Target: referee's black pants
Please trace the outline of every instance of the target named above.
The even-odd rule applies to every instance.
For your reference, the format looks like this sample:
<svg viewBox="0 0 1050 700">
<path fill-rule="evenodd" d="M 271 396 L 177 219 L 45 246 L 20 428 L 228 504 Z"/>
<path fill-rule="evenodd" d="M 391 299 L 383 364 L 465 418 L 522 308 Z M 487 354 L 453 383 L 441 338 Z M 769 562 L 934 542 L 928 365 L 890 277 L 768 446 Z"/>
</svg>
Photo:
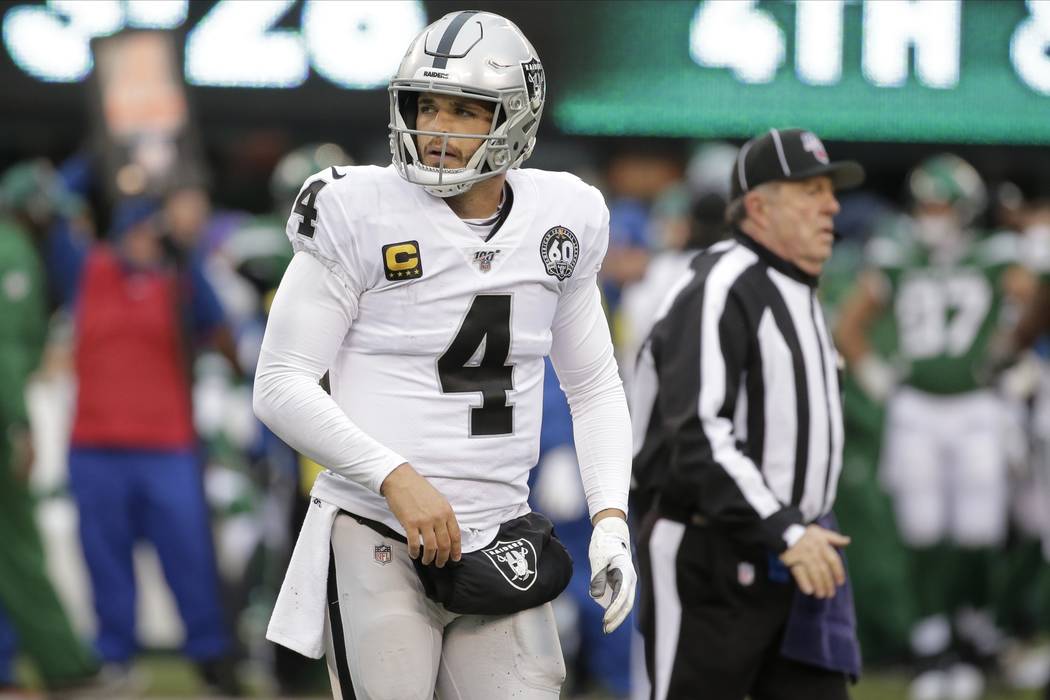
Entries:
<svg viewBox="0 0 1050 700">
<path fill-rule="evenodd" d="M 645 642 L 646 661 L 654 700 L 812 700 L 848 700 L 847 675 L 786 659 L 779 652 L 795 589 L 793 581 L 776 573 L 771 581 L 768 550 L 761 546 L 739 543 L 712 528 L 688 525 L 663 518 L 651 511 L 639 531 L 638 548 L 642 593 L 639 619 Z"/>
</svg>

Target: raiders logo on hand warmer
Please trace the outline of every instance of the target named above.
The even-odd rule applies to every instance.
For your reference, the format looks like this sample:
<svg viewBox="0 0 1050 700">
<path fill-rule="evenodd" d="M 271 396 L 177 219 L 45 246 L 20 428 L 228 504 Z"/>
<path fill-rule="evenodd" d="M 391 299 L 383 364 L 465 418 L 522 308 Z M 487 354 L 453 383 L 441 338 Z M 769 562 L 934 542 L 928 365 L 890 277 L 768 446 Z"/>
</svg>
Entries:
<svg viewBox="0 0 1050 700">
<path fill-rule="evenodd" d="M 541 605 L 557 597 L 567 586 L 572 574 L 572 561 L 566 549 L 554 534 L 552 522 L 541 514 L 534 512 L 502 524 L 494 541 L 483 549 L 463 555 L 459 562 L 449 561 L 443 568 L 421 564 L 419 559 L 412 560 L 427 595 L 451 612 L 463 614 L 509 614 Z"/>
<path fill-rule="evenodd" d="M 531 542 L 522 538 L 509 543 L 497 540 L 495 544 L 483 550 L 497 570 L 502 574 L 509 584 L 520 590 L 526 590 L 531 587 L 536 580 L 536 553 Z"/>
</svg>

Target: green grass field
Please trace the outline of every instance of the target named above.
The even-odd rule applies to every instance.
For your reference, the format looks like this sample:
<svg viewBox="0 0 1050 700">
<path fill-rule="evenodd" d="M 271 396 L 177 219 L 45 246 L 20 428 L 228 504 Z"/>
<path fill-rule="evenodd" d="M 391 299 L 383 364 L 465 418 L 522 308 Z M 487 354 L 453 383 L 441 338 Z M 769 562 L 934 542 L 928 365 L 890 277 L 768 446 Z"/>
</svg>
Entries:
<svg viewBox="0 0 1050 700">
<path fill-rule="evenodd" d="M 871 674 L 853 689 L 850 696 L 854 700 L 904 700 L 907 696 L 907 676 L 883 673 L 881 674 Z M 984 696 L 984 700 L 1042 700 L 1041 693 L 1034 691 L 1012 691 L 992 685 Z"/>
<path fill-rule="evenodd" d="M 153 698 L 200 698 L 205 696 L 192 666 L 180 657 L 166 654 L 150 654 L 140 658 L 135 668 L 143 687 L 142 697 Z M 906 675 L 887 672 L 868 673 L 861 682 L 851 690 L 851 700 L 902 700 L 906 698 L 907 679 Z M 1042 700 L 1041 693 L 1034 691 L 1011 691 L 993 685 L 985 695 L 983 700 Z M 259 674 L 252 674 L 249 668 L 246 680 L 254 697 L 278 697 L 267 691 L 265 682 Z M 24 676 L 28 679 L 32 676 L 28 668 L 23 667 Z M 590 696 L 584 700 L 606 700 L 601 696 Z M 300 697 L 325 698 L 329 695 L 298 696 Z"/>
</svg>

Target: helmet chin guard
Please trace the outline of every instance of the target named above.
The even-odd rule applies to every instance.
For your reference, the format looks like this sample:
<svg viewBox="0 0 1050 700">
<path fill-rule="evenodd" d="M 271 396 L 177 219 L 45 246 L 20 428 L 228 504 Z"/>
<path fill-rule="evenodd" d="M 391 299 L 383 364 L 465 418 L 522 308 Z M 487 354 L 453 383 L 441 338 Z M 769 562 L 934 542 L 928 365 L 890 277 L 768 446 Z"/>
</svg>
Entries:
<svg viewBox="0 0 1050 700">
<path fill-rule="evenodd" d="M 425 29 L 412 43 L 397 73 L 390 83 L 390 144 L 394 166 L 402 177 L 437 197 L 450 197 L 466 192 L 475 183 L 501 174 L 521 164 L 532 152 L 545 99 L 545 76 L 535 51 L 515 25 L 500 16 L 485 12 L 465 11 L 447 15 Z M 435 132 L 416 129 L 416 103 L 421 92 L 474 99 L 493 103 L 493 117 L 487 134 L 469 134 Z M 444 168 L 444 154 L 450 138 L 476 139 L 482 142 L 463 168 Z M 437 166 L 424 165 L 417 150 L 417 136 L 443 136 L 441 157 Z"/>
</svg>

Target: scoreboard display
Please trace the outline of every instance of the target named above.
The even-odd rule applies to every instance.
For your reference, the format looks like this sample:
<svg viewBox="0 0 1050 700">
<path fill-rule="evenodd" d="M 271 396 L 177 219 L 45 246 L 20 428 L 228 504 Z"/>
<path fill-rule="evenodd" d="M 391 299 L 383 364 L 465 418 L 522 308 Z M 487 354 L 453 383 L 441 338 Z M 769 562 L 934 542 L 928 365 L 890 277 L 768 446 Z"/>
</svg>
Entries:
<svg viewBox="0 0 1050 700">
<path fill-rule="evenodd" d="M 590 30 L 581 33 L 570 58 L 574 70 L 562 72 L 560 98 L 553 106 L 559 127 L 570 133 L 687 136 L 747 136 L 772 126 L 795 125 L 813 129 L 825 138 L 841 140 L 1000 143 L 1050 143 L 1050 3 L 1045 0 L 811 0 L 764 2 L 750 0 L 654 3 L 643 1 L 609 3 L 606 9 L 583 3 L 575 20 Z"/>
<path fill-rule="evenodd" d="M 832 140 L 1014 144 L 1050 144 L 1050 0 L 584 0 L 555 2 L 475 2 L 471 6 L 503 13 L 522 27 L 546 64 L 549 89 L 546 124 L 568 134 L 695 137 L 744 137 L 775 124 L 805 126 Z M 385 123 L 385 86 L 411 38 L 428 23 L 463 4 L 436 0 L 201 0 L 0 0 L 0 83 L 5 89 L 0 118 L 28 121 L 66 116 L 84 100 L 72 87 L 87 80 L 95 71 L 91 40 L 131 29 L 171 31 L 190 99 L 203 105 L 201 115 L 302 124 L 326 120 L 357 124 Z"/>
<path fill-rule="evenodd" d="M 94 70 L 88 42 L 94 37 L 109 35 L 128 28 L 182 30 L 185 37 L 185 74 L 188 85 L 234 88 L 296 88 L 304 83 L 312 69 L 338 88 L 354 89 L 382 88 L 396 68 L 409 41 L 426 25 L 426 11 L 419 0 L 385 0 L 381 2 L 332 2 L 328 0 L 270 0 L 266 2 L 214 1 L 199 18 L 189 18 L 189 0 L 50 0 L 44 4 L 15 4 L 3 16 L 4 48 L 24 72 L 44 82 L 78 82 Z M 294 13 L 299 22 L 289 22 Z"/>
</svg>

